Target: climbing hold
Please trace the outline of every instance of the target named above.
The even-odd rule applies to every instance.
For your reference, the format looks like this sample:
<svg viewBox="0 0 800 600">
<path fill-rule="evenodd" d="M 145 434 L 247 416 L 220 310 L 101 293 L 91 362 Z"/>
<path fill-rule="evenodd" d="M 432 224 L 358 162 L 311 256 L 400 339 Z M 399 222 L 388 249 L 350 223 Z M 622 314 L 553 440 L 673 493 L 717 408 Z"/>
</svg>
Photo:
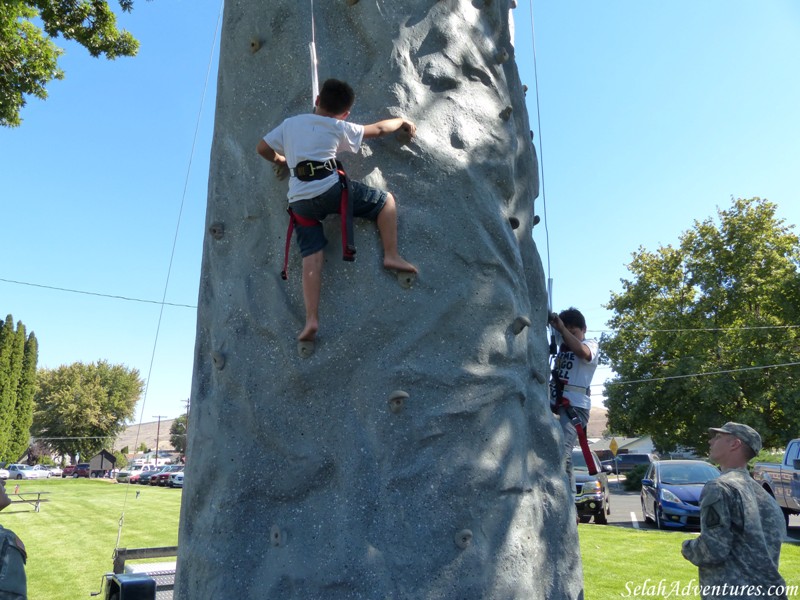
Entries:
<svg viewBox="0 0 800 600">
<path fill-rule="evenodd" d="M 526 94 L 527 94 L 528 90 L 529 89 L 527 85 L 523 85 L 523 93 Z"/>
<path fill-rule="evenodd" d="M 540 384 L 544 384 L 546 380 L 544 375 L 537 370 L 533 369 L 532 372 L 533 376 Z"/>
<path fill-rule="evenodd" d="M 512 331 L 514 335 L 518 335 L 527 327 L 531 325 L 531 320 L 524 316 L 518 316 L 512 324 Z"/>
<path fill-rule="evenodd" d="M 395 137 L 399 141 L 401 145 L 407 145 L 411 142 L 412 138 L 410 132 L 406 130 L 401 128 L 396 132 Z"/>
<path fill-rule="evenodd" d="M 396 414 L 400 412 L 404 405 L 406 399 L 409 398 L 409 394 L 401 390 L 394 390 L 390 395 L 388 401 L 389 409 L 392 413 Z"/>
<path fill-rule="evenodd" d="M 411 288 L 416 278 L 416 274 L 412 272 L 408 271 L 397 271 L 396 275 L 399 283 L 403 287 L 407 289 Z"/>
<path fill-rule="evenodd" d="M 225 365 L 225 356 L 221 353 L 217 351 L 211 352 L 211 357 L 214 365 L 218 370 L 222 370 Z"/>
<path fill-rule="evenodd" d="M 534 215 L 533 224 L 535 226 L 539 224 L 540 220 L 541 220 L 539 215 Z"/>
<path fill-rule="evenodd" d="M 251 53 L 255 53 L 260 49 L 261 45 L 261 41 L 256 37 L 257 38 L 252 38 L 250 42 L 250 49 Z"/>
<path fill-rule="evenodd" d="M 534 137 L 534 133 L 531 129 L 530 132 L 530 138 L 533 143 Z"/>
<path fill-rule="evenodd" d="M 456 546 L 461 549 L 465 549 L 469 547 L 473 538 L 473 534 L 471 530 L 467 529 L 463 529 L 456 534 L 454 539 Z"/>
<path fill-rule="evenodd" d="M 519 227 L 520 223 L 519 219 L 515 217 L 509 217 L 509 219 L 508 220 L 513 230 L 515 230 Z"/>
<path fill-rule="evenodd" d="M 273 547 L 279 547 L 283 545 L 284 541 L 284 535 L 280 528 L 276 525 L 272 525 L 270 532 L 270 542 Z"/>
<path fill-rule="evenodd" d="M 500 114 L 500 116 L 503 120 L 508 121 L 513 111 L 513 109 L 511 106 L 507 106 Z"/>
<path fill-rule="evenodd" d="M 512 9 L 516 9 L 517 7 L 517 0 L 511 0 L 511 7 Z"/>
<path fill-rule="evenodd" d="M 508 52 L 506 49 L 502 49 L 495 54 L 495 62 L 498 64 L 502 64 L 508 61 L 510 57 Z"/>
<path fill-rule="evenodd" d="M 300 340 L 297 344 L 297 349 L 298 353 L 301 358 L 307 358 L 311 356 L 314 352 L 315 348 L 315 340 Z"/>
<path fill-rule="evenodd" d="M 215 240 L 220 240 L 224 235 L 224 224 L 220 222 L 214 222 L 209 228 L 209 232 Z"/>
</svg>

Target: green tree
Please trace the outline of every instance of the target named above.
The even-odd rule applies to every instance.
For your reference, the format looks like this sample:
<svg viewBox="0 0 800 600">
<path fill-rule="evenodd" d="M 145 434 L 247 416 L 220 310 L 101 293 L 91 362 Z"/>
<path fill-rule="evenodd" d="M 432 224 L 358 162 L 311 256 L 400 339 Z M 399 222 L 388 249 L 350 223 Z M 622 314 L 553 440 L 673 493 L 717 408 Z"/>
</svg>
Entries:
<svg viewBox="0 0 800 600">
<path fill-rule="evenodd" d="M 0 125 L 17 126 L 21 123 L 20 110 L 26 105 L 26 96 L 33 96 L 43 99 L 47 97 L 46 85 L 54 79 L 62 79 L 64 74 L 58 67 L 58 59 L 63 51 L 52 41 L 59 36 L 75 41 L 86 48 L 93 57 L 104 55 L 110 60 L 120 56 L 134 56 L 138 50 L 138 43 L 129 32 L 117 30 L 115 13 L 106 0 L 1 0 L 0 5 Z M 133 0 L 118 0 L 120 8 L 126 12 L 132 10 Z"/>
<path fill-rule="evenodd" d="M 14 423 L 9 434 L 9 456 L 17 458 L 23 454 L 30 445 L 30 432 L 33 418 L 34 406 L 34 397 L 36 386 L 36 376 L 38 356 L 38 342 L 33 332 L 25 339 L 25 328 L 20 321 L 17 327 L 18 343 L 24 340 L 24 350 L 20 375 L 17 388 L 17 395 L 14 413 Z"/>
<path fill-rule="evenodd" d="M 128 466 L 128 459 L 125 452 L 121 451 L 118 451 L 113 453 L 116 459 L 115 468 L 119 469 L 123 469 Z"/>
<path fill-rule="evenodd" d="M 87 459 L 111 442 L 113 438 L 125 428 L 125 423 L 134 416 L 134 409 L 143 389 L 143 382 L 136 369 L 129 369 L 121 365 L 111 365 L 105 361 L 90 364 L 76 363 L 51 370 L 39 369 L 32 432 L 57 453 L 75 458 L 76 453 Z"/>
<path fill-rule="evenodd" d="M 187 415 L 183 414 L 176 418 L 172 423 L 170 427 L 170 442 L 175 451 L 183 455 L 185 453 L 187 442 Z"/>
<path fill-rule="evenodd" d="M 776 217 L 776 205 L 760 198 L 734 200 L 730 210 L 718 210 L 719 223 L 709 218 L 681 235 L 678 247 L 665 246 L 652 253 L 640 247 L 629 266 L 631 280 L 622 280 L 623 292 L 613 294 L 607 307 L 615 312 L 610 322 L 616 333 L 604 337 L 602 347 L 617 375 L 608 389 L 609 428 L 621 434 L 650 433 L 658 449 L 667 451 L 679 445 L 705 449 L 707 428 L 731 420 L 749 423 L 760 432 L 766 445 L 781 446 L 796 433 L 796 425 L 800 418 L 800 366 L 765 367 L 795 363 L 800 359 L 800 244 L 791 227 Z"/>
<path fill-rule="evenodd" d="M 36 381 L 31 378 L 31 367 L 35 372 L 37 356 L 36 338 L 33 334 L 27 339 L 25 326 L 19 321 L 15 329 L 12 315 L 8 315 L 0 328 L 0 455 L 4 460 L 15 461 L 29 446 L 31 417 L 33 408 L 30 401 Z"/>
</svg>

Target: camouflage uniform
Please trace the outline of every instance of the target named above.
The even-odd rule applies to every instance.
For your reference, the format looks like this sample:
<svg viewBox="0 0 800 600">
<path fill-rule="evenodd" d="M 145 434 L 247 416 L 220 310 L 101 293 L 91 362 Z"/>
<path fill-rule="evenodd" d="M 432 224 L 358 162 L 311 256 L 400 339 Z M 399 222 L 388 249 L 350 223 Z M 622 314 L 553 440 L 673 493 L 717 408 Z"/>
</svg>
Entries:
<svg viewBox="0 0 800 600">
<path fill-rule="evenodd" d="M 24 566 L 27 557 L 24 546 L 19 538 L 11 531 L 0 526 L 0 600 L 27 600 L 26 577 Z"/>
<path fill-rule="evenodd" d="M 701 497 L 701 535 L 695 539 L 683 541 L 682 555 L 699 568 L 700 586 L 720 586 L 717 591 L 705 589 L 701 597 L 716 600 L 753 598 L 786 600 L 785 589 L 780 594 L 767 595 L 769 586 L 784 586 L 785 582 L 778 571 L 781 544 L 786 532 L 784 517 L 775 500 L 753 480 L 745 468 L 728 469 L 718 478 L 705 484 Z M 731 586 L 760 586 L 760 592 L 730 593 Z"/>
</svg>

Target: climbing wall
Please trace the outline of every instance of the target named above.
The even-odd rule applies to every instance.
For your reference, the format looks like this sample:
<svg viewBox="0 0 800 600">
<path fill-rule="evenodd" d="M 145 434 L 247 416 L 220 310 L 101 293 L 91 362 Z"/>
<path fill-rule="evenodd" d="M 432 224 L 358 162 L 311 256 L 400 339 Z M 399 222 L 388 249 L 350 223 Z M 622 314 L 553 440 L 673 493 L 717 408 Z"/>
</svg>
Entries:
<svg viewBox="0 0 800 600">
<path fill-rule="evenodd" d="M 262 599 L 575 599 L 582 596 L 582 575 L 572 501 L 560 457 L 560 434 L 547 407 L 546 295 L 540 258 L 532 239 L 538 170 L 513 47 L 510 0 L 317 0 L 315 12 L 320 81 L 332 76 L 349 81 L 358 95 L 350 119 L 362 123 L 403 115 L 418 123 L 418 137 L 409 144 L 393 136 L 367 142 L 359 155 L 342 156 L 351 177 L 392 191 L 398 200 L 400 252 L 421 270 L 410 288 L 382 268 L 381 244 L 373 223 L 356 223 L 357 261 L 342 263 L 338 217 L 328 217 L 319 337 L 313 356 L 299 357 L 295 337 L 304 324 L 299 254 L 293 244 L 288 283 L 280 279 L 286 228 L 285 185 L 254 151 L 259 139 L 285 117 L 311 110 L 308 46 L 311 36 L 311 6 L 303 0 L 226 0 L 201 286 L 186 479 L 182 506 L 176 598 L 183 600 Z"/>
</svg>

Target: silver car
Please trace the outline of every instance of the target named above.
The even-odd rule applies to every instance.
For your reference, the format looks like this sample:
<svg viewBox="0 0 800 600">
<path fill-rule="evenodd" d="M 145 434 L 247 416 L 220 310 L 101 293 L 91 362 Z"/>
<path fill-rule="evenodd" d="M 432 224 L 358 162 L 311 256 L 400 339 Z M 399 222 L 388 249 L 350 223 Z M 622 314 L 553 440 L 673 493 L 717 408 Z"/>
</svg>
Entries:
<svg viewBox="0 0 800 600">
<path fill-rule="evenodd" d="M 171 488 L 178 487 L 183 488 L 183 483 L 184 473 L 185 472 L 181 471 L 170 473 L 168 478 L 167 485 Z"/>
<path fill-rule="evenodd" d="M 31 466 L 24 464 L 7 464 L 7 470 L 9 474 L 9 479 L 14 479 L 18 480 L 25 479 L 37 479 L 41 478 L 39 471 L 34 470 Z"/>
</svg>

